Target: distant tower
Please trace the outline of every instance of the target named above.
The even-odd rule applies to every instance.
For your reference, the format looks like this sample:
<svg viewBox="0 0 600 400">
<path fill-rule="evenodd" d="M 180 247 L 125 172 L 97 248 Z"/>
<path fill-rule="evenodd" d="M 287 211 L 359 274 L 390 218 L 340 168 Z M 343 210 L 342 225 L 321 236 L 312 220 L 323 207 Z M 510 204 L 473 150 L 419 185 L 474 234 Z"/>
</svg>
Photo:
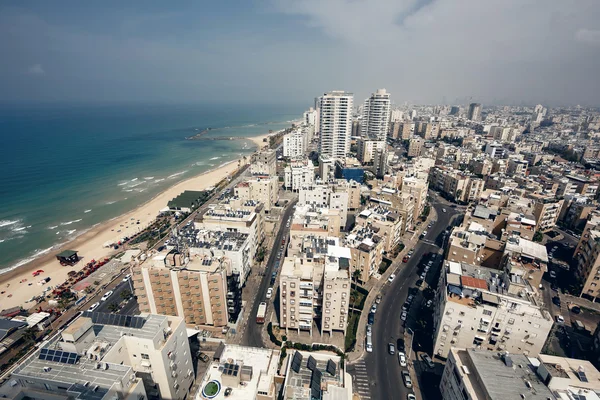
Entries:
<svg viewBox="0 0 600 400">
<path fill-rule="evenodd" d="M 471 103 L 469 106 L 468 113 L 467 115 L 469 120 L 476 121 L 480 121 L 481 119 L 481 110 L 482 108 L 480 103 Z"/>
<path fill-rule="evenodd" d="M 365 138 L 370 138 L 380 140 L 385 140 L 389 130 L 390 112 L 391 103 L 390 100 L 390 94 L 384 89 L 380 89 L 365 100 L 362 112 L 361 131 L 361 136 Z"/>
<path fill-rule="evenodd" d="M 325 94 L 319 98 L 320 114 L 319 122 L 320 124 L 320 141 L 319 146 L 320 156 L 328 158 L 339 159 L 344 159 L 350 150 L 350 139 L 352 128 L 353 98 L 353 94 L 342 91 L 332 91 Z"/>
</svg>

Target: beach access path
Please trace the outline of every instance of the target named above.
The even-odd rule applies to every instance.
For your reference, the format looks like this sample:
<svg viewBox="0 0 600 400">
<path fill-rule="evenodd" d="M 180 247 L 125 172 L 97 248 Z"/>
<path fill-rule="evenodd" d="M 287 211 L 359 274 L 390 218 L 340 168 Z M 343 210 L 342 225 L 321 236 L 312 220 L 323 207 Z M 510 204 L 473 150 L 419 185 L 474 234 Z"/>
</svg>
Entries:
<svg viewBox="0 0 600 400">
<path fill-rule="evenodd" d="M 238 169 L 239 158 L 220 167 L 183 181 L 174 185 L 132 211 L 98 225 L 70 242 L 43 256 L 6 273 L 0 274 L 0 291 L 4 292 L 0 297 L 0 310 L 18 306 L 28 309 L 36 305 L 32 302 L 27 302 L 33 297 L 41 295 L 47 286 L 55 286 L 67 280 L 69 271 L 77 271 L 83 268 L 85 264 L 93 259 L 99 260 L 110 256 L 121 250 L 104 247 L 104 243 L 117 241 L 126 236 L 130 237 L 153 222 L 160 211 L 165 207 L 169 201 L 185 190 L 191 190 L 200 191 L 215 185 Z M 61 266 L 56 258 L 56 254 L 65 249 L 77 250 L 82 259 L 74 266 Z M 268 145 L 268 141 L 262 141 L 270 135 L 263 135 L 249 138 L 260 149 Z M 39 281 L 48 276 L 51 280 L 42 286 L 38 285 Z M 34 278 L 32 273 L 40 269 L 45 272 Z"/>
</svg>

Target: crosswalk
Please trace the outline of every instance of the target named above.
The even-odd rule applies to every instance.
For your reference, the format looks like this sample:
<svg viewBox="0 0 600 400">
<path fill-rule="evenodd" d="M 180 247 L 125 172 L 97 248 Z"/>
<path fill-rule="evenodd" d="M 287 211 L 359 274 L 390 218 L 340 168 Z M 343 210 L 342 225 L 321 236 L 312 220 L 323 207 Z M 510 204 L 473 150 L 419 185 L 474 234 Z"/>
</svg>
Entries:
<svg viewBox="0 0 600 400">
<path fill-rule="evenodd" d="M 367 374 L 367 369 L 363 359 L 357 362 L 358 363 L 353 364 L 354 370 L 355 371 L 351 372 L 353 379 L 353 392 L 358 394 L 362 400 L 367 399 L 371 399 L 370 388 L 370 382 L 369 378 Z"/>
</svg>

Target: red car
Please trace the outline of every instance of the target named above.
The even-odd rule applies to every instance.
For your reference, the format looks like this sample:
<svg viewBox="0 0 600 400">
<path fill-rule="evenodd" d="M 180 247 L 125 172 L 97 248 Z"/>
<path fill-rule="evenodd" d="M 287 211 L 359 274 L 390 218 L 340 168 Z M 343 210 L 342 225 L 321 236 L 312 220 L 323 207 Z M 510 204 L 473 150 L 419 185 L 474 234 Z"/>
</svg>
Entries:
<svg viewBox="0 0 600 400">
<path fill-rule="evenodd" d="M 403 263 L 406 263 L 409 259 L 409 257 L 408 256 L 404 256 L 402 260 Z"/>
</svg>

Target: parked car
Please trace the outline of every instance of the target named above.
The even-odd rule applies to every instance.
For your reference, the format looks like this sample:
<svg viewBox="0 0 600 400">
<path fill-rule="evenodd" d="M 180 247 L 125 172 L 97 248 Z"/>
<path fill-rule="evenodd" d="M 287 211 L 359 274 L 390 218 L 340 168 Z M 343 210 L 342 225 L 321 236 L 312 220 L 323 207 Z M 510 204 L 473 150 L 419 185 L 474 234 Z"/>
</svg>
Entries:
<svg viewBox="0 0 600 400">
<path fill-rule="evenodd" d="M 422 354 L 421 355 L 421 359 L 426 363 L 429 368 L 434 368 L 435 366 L 432 360 L 428 354 L 424 353 Z"/>
<path fill-rule="evenodd" d="M 403 339 L 402 338 L 398 338 L 400 339 L 397 339 L 397 347 L 398 351 L 403 352 L 404 354 L 405 350 L 405 343 Z"/>
<path fill-rule="evenodd" d="M 412 294 L 410 294 L 407 298 L 407 303 L 410 305 L 414 299 L 414 295 Z"/>
<path fill-rule="evenodd" d="M 269 287 L 266 294 L 266 298 L 269 299 L 272 297 L 273 292 L 273 288 Z"/>
<path fill-rule="evenodd" d="M 433 300 L 428 300 L 426 304 L 426 307 L 429 308 L 433 305 Z"/>
<path fill-rule="evenodd" d="M 408 256 L 404 256 L 402 260 L 403 264 L 404 263 L 408 262 L 409 258 Z"/>
<path fill-rule="evenodd" d="M 395 347 L 393 343 L 388 343 L 388 352 L 390 355 L 394 355 L 395 353 Z"/>
<path fill-rule="evenodd" d="M 122 280 L 123 282 L 127 282 L 131 277 L 131 274 L 127 274 L 127 276 L 126 274 Z"/>
<path fill-rule="evenodd" d="M 554 318 L 556 318 L 556 322 L 560 324 L 564 324 L 565 321 L 563 316 L 562 315 L 558 315 Z"/>
<path fill-rule="evenodd" d="M 113 291 L 111 290 L 107 292 L 101 297 L 101 301 L 106 301 L 113 293 Z"/>
<path fill-rule="evenodd" d="M 379 293 L 376 297 L 376 301 L 375 299 L 376 304 L 380 304 L 380 303 L 382 299 L 382 295 L 380 294 Z"/>
<path fill-rule="evenodd" d="M 393 282 L 393 279 L 394 281 L 396 275 L 395 274 L 391 274 L 388 279 L 389 282 Z"/>
<path fill-rule="evenodd" d="M 407 388 L 412 388 L 412 380 L 408 371 L 404 370 L 402 372 L 402 377 L 404 384 Z"/>
<path fill-rule="evenodd" d="M 401 319 L 402 321 L 406 321 L 407 317 L 407 312 L 405 311 L 403 311 L 401 315 Z"/>
<path fill-rule="evenodd" d="M 367 325 L 366 331 L 368 336 L 370 336 L 372 333 L 372 325 Z"/>
<path fill-rule="evenodd" d="M 369 313 L 368 316 L 368 324 L 372 325 L 374 323 L 374 319 L 375 315 L 373 313 Z"/>
<path fill-rule="evenodd" d="M 420 280 L 417 280 L 415 284 L 417 287 L 421 287 L 423 283 L 423 279 L 418 279 Z"/>
<path fill-rule="evenodd" d="M 555 295 L 552 299 L 553 303 L 559 307 L 561 306 L 561 302 L 560 297 L 556 296 Z"/>
<path fill-rule="evenodd" d="M 410 309 L 410 304 L 406 303 L 404 303 L 402 307 L 402 311 L 408 311 L 409 307 Z"/>
<path fill-rule="evenodd" d="M 410 393 L 408 394 L 407 395 L 407 400 L 416 400 L 416 396 L 414 394 Z"/>
<path fill-rule="evenodd" d="M 444 208 L 443 207 L 442 212 L 446 213 L 448 211 Z"/>
<path fill-rule="evenodd" d="M 208 363 L 209 359 L 208 355 L 200 351 L 197 353 L 198 359 L 205 363 Z"/>
<path fill-rule="evenodd" d="M 401 367 L 405 367 L 407 366 L 406 357 L 404 353 L 399 350 L 398 352 L 398 356 L 399 362 Z"/>
<path fill-rule="evenodd" d="M 556 272 L 552 270 L 549 272 L 551 278 L 556 278 Z"/>
<path fill-rule="evenodd" d="M 571 308 L 571 312 L 573 312 L 575 314 L 580 314 L 581 312 L 581 308 L 578 306 L 574 306 Z"/>
<path fill-rule="evenodd" d="M 424 273 L 421 273 L 420 278 L 421 280 L 425 280 L 426 276 L 426 272 L 422 272 Z"/>
<path fill-rule="evenodd" d="M 371 313 L 375 314 L 377 310 L 377 304 L 375 304 L 377 303 L 373 304 L 370 310 Z"/>
<path fill-rule="evenodd" d="M 90 312 L 95 310 L 100 304 L 101 303 L 97 302 L 93 304 L 92 304 L 88 310 L 89 312 L 90 310 Z"/>
</svg>

